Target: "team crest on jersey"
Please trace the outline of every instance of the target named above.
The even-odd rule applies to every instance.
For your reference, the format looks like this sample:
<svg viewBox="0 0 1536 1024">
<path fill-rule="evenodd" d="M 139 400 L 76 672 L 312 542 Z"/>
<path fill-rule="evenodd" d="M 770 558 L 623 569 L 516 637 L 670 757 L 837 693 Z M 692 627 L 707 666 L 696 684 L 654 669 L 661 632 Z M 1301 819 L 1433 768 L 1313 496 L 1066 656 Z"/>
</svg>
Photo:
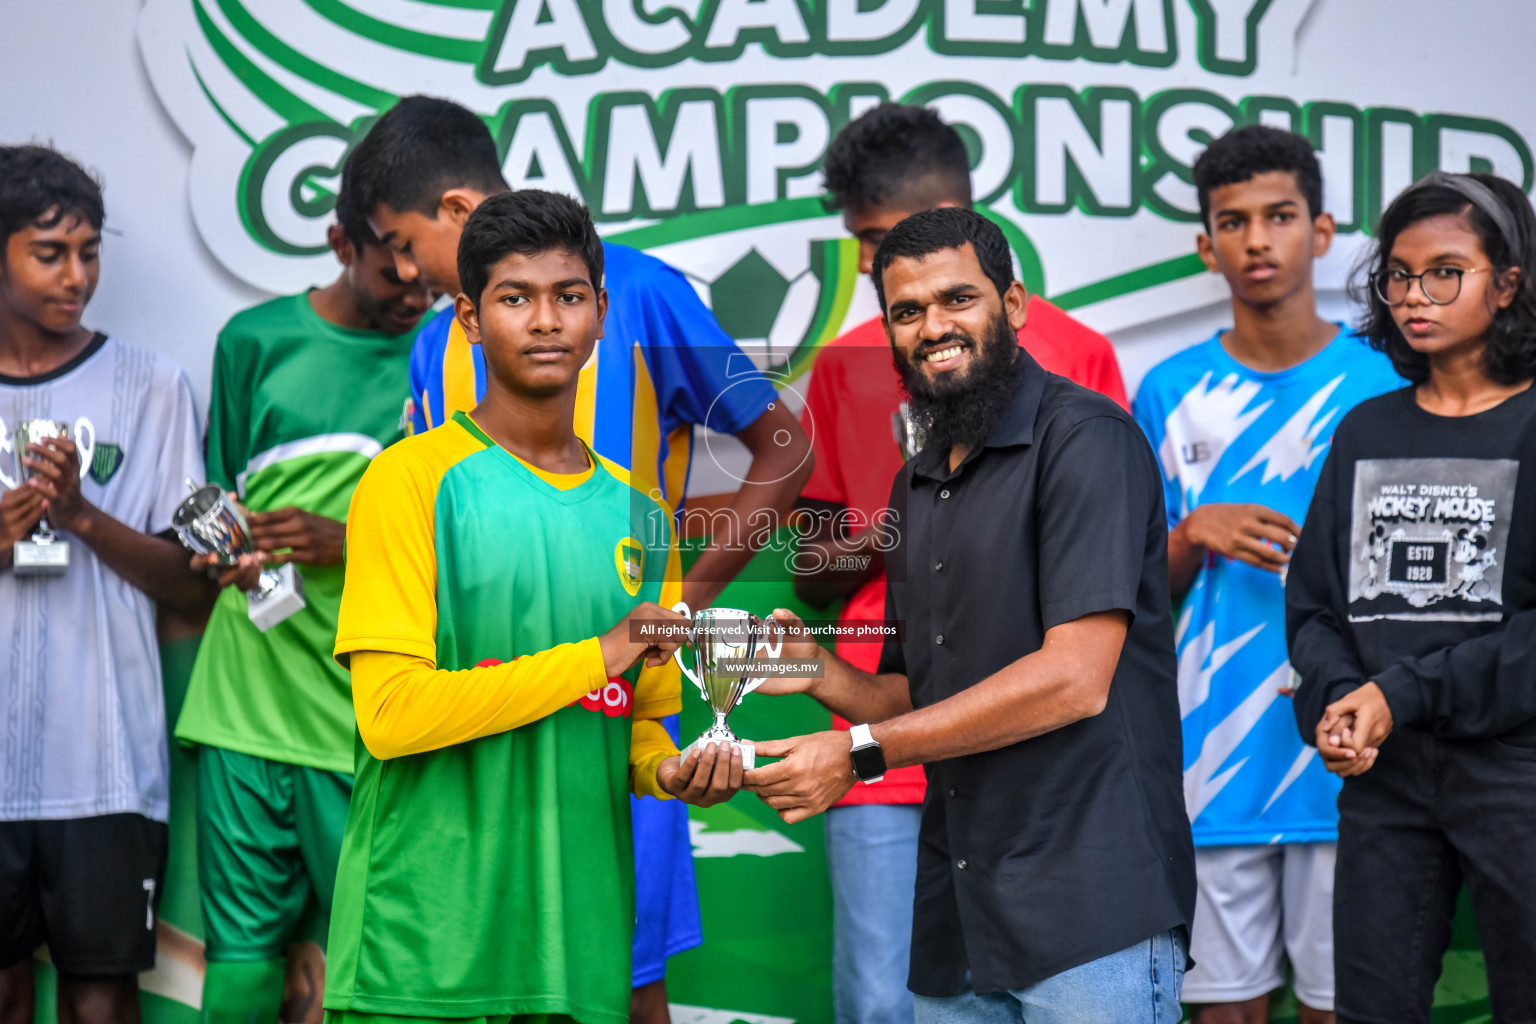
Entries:
<svg viewBox="0 0 1536 1024">
<path fill-rule="evenodd" d="M 627 593 L 633 596 L 637 596 L 643 580 L 645 551 L 643 545 L 632 537 L 624 537 L 616 546 L 614 553 L 615 563 L 619 578 Z"/>
<path fill-rule="evenodd" d="M 99 485 L 103 486 L 119 471 L 124 459 L 124 452 L 119 444 L 108 442 L 98 442 L 95 447 L 94 454 L 88 470 L 89 477 Z"/>
</svg>

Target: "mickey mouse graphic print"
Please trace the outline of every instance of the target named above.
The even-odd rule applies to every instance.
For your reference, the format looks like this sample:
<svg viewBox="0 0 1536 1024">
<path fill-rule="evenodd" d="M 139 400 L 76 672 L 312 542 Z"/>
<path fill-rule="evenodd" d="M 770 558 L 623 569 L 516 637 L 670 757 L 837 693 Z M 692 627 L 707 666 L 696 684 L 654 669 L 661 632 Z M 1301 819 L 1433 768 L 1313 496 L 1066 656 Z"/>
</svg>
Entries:
<svg viewBox="0 0 1536 1024">
<path fill-rule="evenodd" d="M 1356 464 L 1353 494 L 1351 547 L 1354 557 L 1349 576 L 1350 621 L 1384 618 L 1444 621 L 1499 621 L 1503 616 L 1503 558 L 1508 546 L 1510 518 L 1520 463 L 1514 459 L 1368 459 Z"/>
</svg>

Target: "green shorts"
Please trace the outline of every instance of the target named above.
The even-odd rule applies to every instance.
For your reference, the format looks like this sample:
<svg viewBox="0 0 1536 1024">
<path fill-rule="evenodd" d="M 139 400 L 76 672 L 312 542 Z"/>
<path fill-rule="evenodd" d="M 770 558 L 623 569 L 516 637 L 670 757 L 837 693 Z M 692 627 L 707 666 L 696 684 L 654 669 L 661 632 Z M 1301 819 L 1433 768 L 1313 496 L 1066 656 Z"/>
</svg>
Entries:
<svg viewBox="0 0 1536 1024">
<path fill-rule="evenodd" d="M 205 745 L 198 748 L 197 789 L 197 838 L 199 889 L 208 961 L 249 962 L 282 957 L 312 892 L 329 911 L 353 782 L 352 775 L 285 763 Z"/>
</svg>

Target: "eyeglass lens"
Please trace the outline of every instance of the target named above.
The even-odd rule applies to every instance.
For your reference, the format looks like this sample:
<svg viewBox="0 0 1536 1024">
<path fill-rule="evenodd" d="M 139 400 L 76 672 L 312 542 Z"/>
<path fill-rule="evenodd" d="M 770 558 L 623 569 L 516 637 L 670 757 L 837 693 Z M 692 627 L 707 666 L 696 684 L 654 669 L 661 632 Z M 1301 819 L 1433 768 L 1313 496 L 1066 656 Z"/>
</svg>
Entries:
<svg viewBox="0 0 1536 1024">
<path fill-rule="evenodd" d="M 1405 270 L 1395 269 L 1380 272 L 1376 277 L 1377 292 L 1389 306 L 1399 306 L 1407 300 L 1411 282 L 1416 279 L 1420 281 L 1424 294 L 1433 304 L 1450 304 L 1459 296 L 1463 271 L 1459 268 L 1442 267 L 1429 269 L 1418 275 L 1409 275 Z"/>
</svg>

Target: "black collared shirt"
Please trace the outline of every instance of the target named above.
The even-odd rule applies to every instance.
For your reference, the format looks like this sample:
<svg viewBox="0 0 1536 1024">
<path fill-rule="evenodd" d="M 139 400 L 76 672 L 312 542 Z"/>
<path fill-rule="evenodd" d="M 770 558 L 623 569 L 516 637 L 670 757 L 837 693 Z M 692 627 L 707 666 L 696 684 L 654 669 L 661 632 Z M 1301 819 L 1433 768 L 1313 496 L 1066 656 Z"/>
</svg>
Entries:
<svg viewBox="0 0 1536 1024">
<path fill-rule="evenodd" d="M 909 985 L 918 995 L 947 996 L 961 992 L 967 970 L 978 993 L 1020 988 L 1192 921 L 1195 893 L 1192 840 L 1182 797 L 1182 751 L 1161 480 L 1155 458 L 1134 420 L 1113 402 L 1042 368 L 1021 351 L 1028 363 L 1012 406 L 988 440 L 950 473 L 947 452 L 924 450 L 898 474 L 891 495 L 901 541 L 885 559 L 891 579 L 886 615 L 906 625 L 904 638 L 883 649 L 880 671 L 906 673 L 915 708 L 947 699 L 1042 646 L 1045 630 L 1092 613 L 1123 608 L 1133 616 L 1103 714 L 1009 747 L 925 765 L 928 783 L 921 828 Z"/>
</svg>

